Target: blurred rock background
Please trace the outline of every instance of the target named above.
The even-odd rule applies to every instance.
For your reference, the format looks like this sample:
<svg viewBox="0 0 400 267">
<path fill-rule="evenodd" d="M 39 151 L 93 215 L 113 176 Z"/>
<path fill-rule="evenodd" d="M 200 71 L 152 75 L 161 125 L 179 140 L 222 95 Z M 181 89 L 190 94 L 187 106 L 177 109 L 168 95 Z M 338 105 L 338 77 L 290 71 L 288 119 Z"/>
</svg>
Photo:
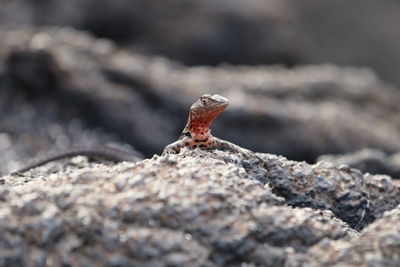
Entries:
<svg viewBox="0 0 400 267">
<path fill-rule="evenodd" d="M 332 1 L 304 0 L 306 1 L 284 0 L 214 1 L 184 0 L 153 1 L 103 0 L 100 6 L 96 0 L 74 0 L 61 2 L 53 0 L 30 1 L 26 0 L 1 0 L 0 21 L 1 25 L 32 25 L 36 26 L 51 25 L 67 26 L 91 32 L 98 37 L 110 39 L 125 47 L 149 54 L 159 54 L 188 65 L 217 65 L 221 63 L 244 64 L 248 65 L 277 63 L 287 65 L 329 63 L 373 68 L 385 81 L 400 85 L 400 79 L 397 74 L 400 63 L 400 54 L 398 50 L 400 39 L 396 27 L 400 22 L 400 5 L 395 1 L 354 0 L 350 3 L 344 0 Z"/>
<path fill-rule="evenodd" d="M 170 0 L 166 1 L 126 0 L 84 0 L 57 1 L 0 0 L 0 147 L 3 152 L 0 158 L 0 171 L 5 172 L 15 168 L 39 153 L 76 145 L 92 143 L 108 143 L 135 149 L 147 156 L 160 152 L 165 145 L 177 138 L 186 121 L 188 107 L 199 96 L 205 93 L 220 93 L 231 99 L 232 103 L 216 122 L 213 128 L 216 135 L 253 150 L 281 154 L 292 159 L 313 162 L 323 154 L 351 153 L 364 148 L 376 149 L 389 156 L 398 151 L 400 146 L 399 91 L 400 39 L 396 25 L 400 23 L 400 4 L 395 1 L 364 1 L 270 0 L 226 1 Z"/>
</svg>

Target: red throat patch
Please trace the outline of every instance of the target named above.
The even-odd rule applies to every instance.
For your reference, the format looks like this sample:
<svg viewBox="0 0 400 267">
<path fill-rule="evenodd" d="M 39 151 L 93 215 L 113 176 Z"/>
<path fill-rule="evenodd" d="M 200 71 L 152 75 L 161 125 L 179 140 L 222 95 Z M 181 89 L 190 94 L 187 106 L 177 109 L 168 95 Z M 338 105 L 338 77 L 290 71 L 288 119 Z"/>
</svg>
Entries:
<svg viewBox="0 0 400 267">
<path fill-rule="evenodd" d="M 205 135 L 209 133 L 210 131 L 209 127 L 213 121 L 225 108 L 226 107 L 219 107 L 214 109 L 214 110 L 210 112 L 209 110 L 204 110 L 197 113 L 190 113 L 190 119 L 191 123 L 190 127 L 190 131 L 192 134 Z"/>
</svg>

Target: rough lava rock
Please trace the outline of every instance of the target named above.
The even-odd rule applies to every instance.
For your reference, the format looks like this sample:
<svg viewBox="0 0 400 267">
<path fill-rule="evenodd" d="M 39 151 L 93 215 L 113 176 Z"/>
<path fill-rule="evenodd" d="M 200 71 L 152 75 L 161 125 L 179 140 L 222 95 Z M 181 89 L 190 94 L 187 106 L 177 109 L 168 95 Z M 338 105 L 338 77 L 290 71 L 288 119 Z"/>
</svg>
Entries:
<svg viewBox="0 0 400 267">
<path fill-rule="evenodd" d="M 397 212 L 400 201 L 400 183 L 389 177 L 362 175 L 355 170 L 294 162 L 271 154 L 258 154 L 251 157 L 224 151 L 208 151 L 183 149 L 179 155 L 156 156 L 136 163 L 124 162 L 113 166 L 85 161 L 85 157 L 73 158 L 68 164 L 52 163 L 27 172 L 24 176 L 3 176 L 0 194 L 0 212 L 1 244 L 0 261 L 3 265 L 44 264 L 65 265 L 74 264 L 92 266 L 103 264 L 109 265 L 194 266 L 240 266 L 244 264 L 270 266 L 317 261 L 334 263 L 350 262 L 352 255 L 360 255 L 361 259 L 370 258 L 364 248 L 366 240 L 380 243 L 379 247 L 369 244 L 374 252 L 374 262 L 392 262 L 399 257 L 398 240 L 399 221 Z M 335 248 L 336 244 L 356 248 L 345 258 L 335 256 L 337 251 L 325 250 L 323 258 L 318 258 L 318 251 L 328 246 Z M 381 218 L 359 233 L 354 228 L 371 220 L 373 216 Z M 357 218 L 359 224 L 351 228 L 345 221 L 353 225 Z M 315 189 L 313 194 L 307 188 L 312 185 Z M 291 184 L 283 191 L 281 184 Z M 300 203 L 296 198 L 309 199 Z M 393 211 L 384 215 L 385 210 Z"/>
<path fill-rule="evenodd" d="M 293 256 L 286 262 L 287 266 L 377 266 L 381 267 L 388 266 L 399 266 L 400 258 L 400 235 L 399 231 L 400 211 L 400 206 L 386 213 L 383 217 L 367 227 L 360 235 L 349 241 L 338 240 L 336 241 L 325 239 L 318 244 L 310 248 L 306 254 Z"/>
<path fill-rule="evenodd" d="M 388 154 L 380 150 L 374 149 L 363 149 L 352 153 L 343 154 L 337 155 L 323 155 L 318 158 L 319 161 L 327 161 L 332 163 L 337 166 L 341 165 L 346 164 L 361 171 L 365 173 L 368 172 L 372 174 L 386 174 L 390 176 L 395 179 L 400 179 L 400 153 Z"/>
<path fill-rule="evenodd" d="M 378 175 L 362 174 L 358 169 L 353 169 L 346 165 L 336 167 L 326 162 L 319 162 L 314 165 L 310 165 L 304 162 L 289 161 L 282 157 L 266 154 L 259 155 L 264 161 L 264 167 L 267 171 L 267 180 L 274 193 L 285 198 L 287 204 L 298 207 L 311 207 L 315 209 L 330 209 L 336 216 L 345 221 L 355 228 L 360 229 L 382 215 L 383 211 L 390 210 L 400 203 L 400 193 L 399 182 L 386 175 Z"/>
</svg>

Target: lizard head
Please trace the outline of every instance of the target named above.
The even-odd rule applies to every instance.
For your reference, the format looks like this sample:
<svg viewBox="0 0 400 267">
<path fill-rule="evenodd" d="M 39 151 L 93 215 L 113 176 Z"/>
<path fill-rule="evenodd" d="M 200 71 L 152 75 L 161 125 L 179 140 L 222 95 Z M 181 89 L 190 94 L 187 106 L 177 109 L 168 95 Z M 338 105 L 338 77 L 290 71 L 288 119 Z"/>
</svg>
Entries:
<svg viewBox="0 0 400 267">
<path fill-rule="evenodd" d="M 229 104 L 229 100 L 226 98 L 216 94 L 214 95 L 205 94 L 198 99 L 190 108 L 190 126 L 192 132 L 197 132 L 202 133 L 207 130 L 209 126 L 212 122 Z"/>
</svg>

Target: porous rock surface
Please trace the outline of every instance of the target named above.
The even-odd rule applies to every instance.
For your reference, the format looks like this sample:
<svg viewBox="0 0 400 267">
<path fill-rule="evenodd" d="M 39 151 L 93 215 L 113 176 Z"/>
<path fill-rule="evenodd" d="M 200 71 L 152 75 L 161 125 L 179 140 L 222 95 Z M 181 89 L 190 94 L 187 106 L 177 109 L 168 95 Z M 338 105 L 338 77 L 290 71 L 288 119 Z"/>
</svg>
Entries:
<svg viewBox="0 0 400 267">
<path fill-rule="evenodd" d="M 400 203 L 400 193 L 399 182 L 386 175 L 377 175 L 363 174 L 358 170 L 345 165 L 337 167 L 327 162 L 319 162 L 314 165 L 310 165 L 304 162 L 289 161 L 277 156 L 262 154 L 261 157 L 264 161 L 264 168 L 268 171 L 267 176 L 267 180 L 274 193 L 286 198 L 287 204 L 300 207 L 311 207 L 315 209 L 329 209 L 338 217 L 350 224 L 353 228 L 360 229 L 382 215 L 383 211 L 390 210 Z"/>
<path fill-rule="evenodd" d="M 286 262 L 287 266 L 394 266 L 399 266 L 400 258 L 400 235 L 399 231 L 400 211 L 400 206 L 384 214 L 384 216 L 369 226 L 358 236 L 349 241 L 338 240 L 336 241 L 326 239 L 309 249 L 307 254 L 293 256 Z"/>
<path fill-rule="evenodd" d="M 250 157 L 223 151 L 184 150 L 178 155 L 154 156 L 141 162 L 110 165 L 86 162 L 84 157 L 75 158 L 67 164 L 54 163 L 29 171 L 23 176 L 3 176 L 0 194 L 0 217 L 1 237 L 0 264 L 7 265 L 33 263 L 39 265 L 73 264 L 91 266 L 102 264 L 113 266 L 140 265 L 149 266 L 238 266 L 245 263 L 251 266 L 280 266 L 285 265 L 299 266 L 305 262 L 309 264 L 351 262 L 353 254 L 365 258 L 374 252 L 376 262 L 391 262 L 399 257 L 398 244 L 398 207 L 400 200 L 400 184 L 389 177 L 363 175 L 354 170 L 295 162 L 270 154 L 259 154 Z M 349 226 L 355 216 L 359 216 L 359 225 L 370 221 L 373 215 L 381 218 L 360 232 Z M 345 246 L 356 248 L 345 258 L 335 256 L 337 251 Z M 379 246 L 363 245 L 366 240 L 382 241 Z M 332 249 L 326 250 L 323 258 L 318 257 L 318 250 L 328 247 Z M 315 192 L 311 195 L 307 185 L 313 185 Z M 358 202 L 364 198 L 369 204 L 365 206 Z M 337 210 L 338 203 L 349 209 Z M 284 189 L 285 181 L 293 186 Z M 308 202 L 292 201 L 308 198 Z M 393 210 L 384 215 L 384 210 Z"/>
</svg>

